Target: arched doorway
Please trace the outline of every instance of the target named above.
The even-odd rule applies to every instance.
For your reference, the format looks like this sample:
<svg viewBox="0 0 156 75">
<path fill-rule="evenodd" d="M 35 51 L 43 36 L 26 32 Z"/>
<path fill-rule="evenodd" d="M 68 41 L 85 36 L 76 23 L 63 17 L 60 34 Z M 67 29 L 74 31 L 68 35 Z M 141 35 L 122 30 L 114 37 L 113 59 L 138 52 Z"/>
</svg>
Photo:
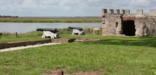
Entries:
<svg viewBox="0 0 156 75">
<path fill-rule="evenodd" d="M 135 30 L 136 32 L 134 20 L 125 20 L 127 21 L 123 21 L 122 24 L 122 30 L 124 35 L 129 36 L 135 36 Z"/>
</svg>

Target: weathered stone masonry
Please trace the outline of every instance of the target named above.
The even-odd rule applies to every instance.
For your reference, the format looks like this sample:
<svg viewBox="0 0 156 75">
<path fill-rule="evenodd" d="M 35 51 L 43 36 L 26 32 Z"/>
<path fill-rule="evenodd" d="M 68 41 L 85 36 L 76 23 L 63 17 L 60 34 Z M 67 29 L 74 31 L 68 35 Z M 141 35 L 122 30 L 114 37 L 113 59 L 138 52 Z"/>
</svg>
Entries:
<svg viewBox="0 0 156 75">
<path fill-rule="evenodd" d="M 103 16 L 102 21 L 103 19 L 102 34 L 104 36 L 112 36 L 116 35 L 118 36 L 122 35 L 131 36 L 155 36 L 156 34 L 156 16 L 150 14 L 146 14 L 146 16 L 143 12 L 143 10 L 138 10 L 137 13 L 133 14 L 130 13 L 130 10 L 123 10 L 117 9 L 115 10 L 111 9 L 107 10 L 109 9 L 104 9 L 103 12 L 104 13 Z"/>
</svg>

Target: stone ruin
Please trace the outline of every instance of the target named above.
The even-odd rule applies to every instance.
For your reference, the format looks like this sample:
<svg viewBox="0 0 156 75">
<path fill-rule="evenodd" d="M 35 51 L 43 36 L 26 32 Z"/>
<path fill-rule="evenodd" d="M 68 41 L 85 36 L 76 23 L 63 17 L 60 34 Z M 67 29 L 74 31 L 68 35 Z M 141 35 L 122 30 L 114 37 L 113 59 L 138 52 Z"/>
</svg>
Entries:
<svg viewBox="0 0 156 75">
<path fill-rule="evenodd" d="M 145 15 L 143 10 L 137 10 L 136 13 L 131 13 L 131 11 L 127 9 L 128 10 L 124 9 L 125 10 L 121 9 L 103 9 L 103 13 L 102 20 L 103 23 L 102 28 L 102 35 L 105 36 L 111 36 L 118 35 L 116 36 L 120 35 L 129 36 L 155 36 L 156 34 L 156 10 L 151 10 L 150 13 L 146 14 Z"/>
</svg>

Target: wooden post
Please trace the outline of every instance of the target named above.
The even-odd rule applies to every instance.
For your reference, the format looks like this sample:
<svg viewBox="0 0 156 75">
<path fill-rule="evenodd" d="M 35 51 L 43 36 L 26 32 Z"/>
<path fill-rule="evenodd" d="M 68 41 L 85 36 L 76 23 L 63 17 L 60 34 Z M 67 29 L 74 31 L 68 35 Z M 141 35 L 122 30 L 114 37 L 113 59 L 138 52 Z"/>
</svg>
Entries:
<svg viewBox="0 0 156 75">
<path fill-rule="evenodd" d="M 1 38 L 3 34 L 1 32 L 0 34 L 0 38 Z"/>
<path fill-rule="evenodd" d="M 19 38 L 18 32 L 15 33 L 17 38 L 18 36 Z"/>
</svg>

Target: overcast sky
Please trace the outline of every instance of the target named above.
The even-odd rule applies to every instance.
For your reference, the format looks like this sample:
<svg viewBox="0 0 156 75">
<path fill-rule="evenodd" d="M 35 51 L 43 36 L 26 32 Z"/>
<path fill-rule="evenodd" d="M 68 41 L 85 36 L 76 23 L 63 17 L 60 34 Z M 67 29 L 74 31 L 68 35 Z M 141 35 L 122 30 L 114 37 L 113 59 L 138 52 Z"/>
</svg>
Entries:
<svg viewBox="0 0 156 75">
<path fill-rule="evenodd" d="M 0 14 L 3 15 L 9 15 L 26 16 L 100 16 L 103 8 L 119 8 L 132 9 L 136 9 L 140 8 L 148 10 L 148 9 L 152 9 L 156 8 L 156 0 L 0 0 Z"/>
</svg>

